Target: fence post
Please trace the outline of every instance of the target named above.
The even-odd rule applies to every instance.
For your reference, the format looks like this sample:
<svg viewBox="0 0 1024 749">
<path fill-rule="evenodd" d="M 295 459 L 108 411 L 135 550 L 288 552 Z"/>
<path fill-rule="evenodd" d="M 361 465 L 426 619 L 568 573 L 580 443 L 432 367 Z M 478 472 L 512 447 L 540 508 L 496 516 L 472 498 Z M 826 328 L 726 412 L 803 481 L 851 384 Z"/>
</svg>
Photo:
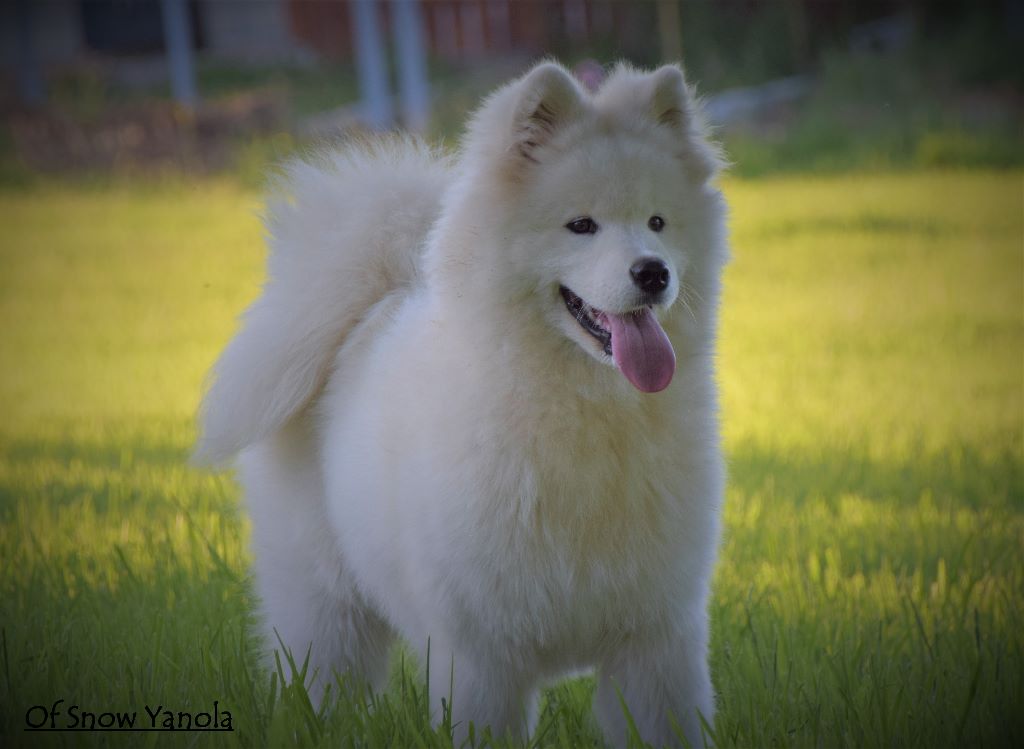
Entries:
<svg viewBox="0 0 1024 749">
<path fill-rule="evenodd" d="M 391 126 L 393 119 L 393 107 L 389 92 L 386 57 L 375 0 L 352 0 L 349 4 L 353 21 L 353 30 L 357 69 L 361 93 L 364 119 L 367 125 L 374 129 L 385 129 Z"/>
<path fill-rule="evenodd" d="M 429 117 L 429 93 L 427 75 L 427 60 L 425 52 L 422 17 L 418 0 L 395 0 L 392 5 L 392 23 L 397 55 L 399 79 L 399 87 L 401 96 L 404 124 L 409 130 L 420 131 L 426 127 Z"/>
<path fill-rule="evenodd" d="M 180 104 L 191 109 L 195 107 L 198 101 L 192 51 L 192 37 L 189 22 L 189 16 L 186 0 L 160 0 L 165 45 L 168 58 L 173 96 Z"/>
<path fill-rule="evenodd" d="M 18 0 L 16 4 L 17 44 L 16 82 L 19 96 L 24 103 L 31 105 L 41 104 L 47 98 L 36 47 L 33 4 L 36 0 Z"/>
</svg>

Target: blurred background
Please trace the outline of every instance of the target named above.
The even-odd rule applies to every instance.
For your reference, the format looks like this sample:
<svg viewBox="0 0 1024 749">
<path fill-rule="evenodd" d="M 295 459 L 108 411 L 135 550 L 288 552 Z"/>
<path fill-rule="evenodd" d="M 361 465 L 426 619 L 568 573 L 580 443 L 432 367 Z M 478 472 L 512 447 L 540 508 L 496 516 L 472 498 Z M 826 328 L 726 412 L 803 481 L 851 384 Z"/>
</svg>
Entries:
<svg viewBox="0 0 1024 749">
<path fill-rule="evenodd" d="M 0 180 L 20 182 L 39 174 L 144 172 L 231 173 L 258 182 L 267 165 L 303 146 L 353 129 L 401 126 L 451 140 L 479 96 L 543 56 L 556 56 L 587 79 L 601 76 L 601 66 L 622 59 L 646 66 L 682 58 L 741 177 L 781 170 L 956 166 L 1010 166 L 1022 163 L 1024 4 L 1016 0 L 638 0 L 14 0 L 0 4 L 0 40 L 2 44 Z"/>
<path fill-rule="evenodd" d="M 592 86 L 617 59 L 648 67 L 681 58 L 734 165 L 720 183 L 729 202 L 732 260 L 725 274 L 719 354 L 723 436 L 729 467 L 724 539 L 712 606 L 712 668 L 720 694 L 716 746 L 1024 747 L 1024 209 L 1024 3 L 1020 0 L 251 0 L 0 0 L 0 675 L 0 746 L 23 746 L 25 710 L 63 698 L 97 710 L 142 709 L 142 698 L 185 709 L 218 703 L 234 712 L 238 733 L 220 735 L 229 746 L 452 746 L 431 724 L 425 702 L 395 682 L 385 700 L 314 712 L 304 692 L 255 668 L 247 524 L 232 477 L 188 465 L 204 377 L 264 279 L 263 186 L 280 161 L 358 132 L 401 126 L 453 147 L 479 98 L 544 56 L 557 57 Z M 581 677 L 548 693 L 535 747 L 599 746 L 588 708 L 594 680 Z M 160 745 L 195 746 L 198 738 L 181 731 Z"/>
</svg>

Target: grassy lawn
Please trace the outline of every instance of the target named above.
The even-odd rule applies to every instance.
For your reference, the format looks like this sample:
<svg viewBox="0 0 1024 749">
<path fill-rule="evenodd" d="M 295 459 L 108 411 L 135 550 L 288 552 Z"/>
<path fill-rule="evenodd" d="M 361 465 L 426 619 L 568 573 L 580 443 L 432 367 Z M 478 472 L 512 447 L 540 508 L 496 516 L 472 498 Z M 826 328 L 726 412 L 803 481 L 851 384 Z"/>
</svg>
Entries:
<svg viewBox="0 0 1024 749">
<path fill-rule="evenodd" d="M 726 534 L 714 598 L 713 672 L 720 695 L 719 746 L 1019 746 L 1024 744 L 1024 294 L 1024 174 L 1001 171 L 730 180 L 735 254 L 727 276 L 720 361 L 726 442 L 731 468 Z M 416 678 L 396 660 L 393 689 L 381 699 L 347 694 L 332 711 L 314 712 L 302 692 L 259 670 L 246 630 L 253 599 L 247 582 L 247 527 L 231 477 L 200 472 L 186 465 L 204 373 L 233 328 L 233 318 L 257 292 L 263 255 L 257 195 L 231 182 L 208 181 L 189 186 L 46 187 L 0 192 L 0 686 L 3 745 L 434 746 L 445 742 L 428 724 Z M 23 733 L 28 710 L 61 700 L 59 726 L 71 712 L 138 712 L 138 725 L 150 725 L 146 710 L 194 713 L 231 712 L 232 734 Z M 584 677 L 549 692 L 539 746 L 577 746 L 598 740 L 585 709 L 592 685 Z"/>
</svg>

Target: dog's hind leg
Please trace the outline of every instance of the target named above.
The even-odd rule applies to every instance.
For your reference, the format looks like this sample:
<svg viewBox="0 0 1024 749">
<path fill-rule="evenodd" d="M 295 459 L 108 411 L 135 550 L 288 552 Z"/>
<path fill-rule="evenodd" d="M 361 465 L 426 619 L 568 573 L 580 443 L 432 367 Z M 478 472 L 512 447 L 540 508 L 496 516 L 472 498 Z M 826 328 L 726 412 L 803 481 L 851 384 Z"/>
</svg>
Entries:
<svg viewBox="0 0 1024 749">
<path fill-rule="evenodd" d="M 308 654 L 309 662 L 305 682 L 313 703 L 318 704 L 337 673 L 377 690 L 383 686 L 387 675 L 387 654 L 394 637 L 389 625 L 366 603 L 346 570 L 325 514 L 322 485 L 316 460 L 316 449 L 306 424 L 300 419 L 270 438 L 244 451 L 240 459 L 240 473 L 253 524 L 252 530 L 256 588 L 261 600 L 264 640 L 272 668 L 275 650 L 284 646 L 300 669 Z M 287 659 L 281 654 L 286 678 L 293 677 Z"/>
</svg>

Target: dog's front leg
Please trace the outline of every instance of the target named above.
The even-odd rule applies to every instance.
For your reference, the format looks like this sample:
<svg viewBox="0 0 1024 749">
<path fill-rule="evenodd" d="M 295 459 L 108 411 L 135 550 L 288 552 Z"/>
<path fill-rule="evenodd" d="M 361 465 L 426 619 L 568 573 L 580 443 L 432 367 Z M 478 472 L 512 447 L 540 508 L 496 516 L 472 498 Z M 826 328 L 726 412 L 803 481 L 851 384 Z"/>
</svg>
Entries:
<svg viewBox="0 0 1024 749">
<path fill-rule="evenodd" d="M 629 730 L 627 718 L 622 706 L 624 700 L 642 739 L 656 747 L 681 745 L 679 733 L 694 747 L 710 746 L 711 740 L 702 729 L 700 716 L 711 725 L 714 712 L 714 698 L 708 665 L 708 629 L 707 620 L 702 606 L 697 613 L 680 616 L 665 635 L 650 640 L 635 639 L 599 666 L 595 711 L 600 726 L 613 746 L 626 747 Z"/>
<path fill-rule="evenodd" d="M 478 742 L 485 729 L 489 728 L 495 738 L 522 739 L 526 737 L 528 721 L 523 705 L 531 687 L 515 671 L 504 664 L 476 659 L 461 651 L 431 644 L 429 683 L 431 705 L 436 723 L 443 719 L 442 700 L 451 712 L 454 746 L 459 747 L 466 741 L 471 721 Z"/>
</svg>

